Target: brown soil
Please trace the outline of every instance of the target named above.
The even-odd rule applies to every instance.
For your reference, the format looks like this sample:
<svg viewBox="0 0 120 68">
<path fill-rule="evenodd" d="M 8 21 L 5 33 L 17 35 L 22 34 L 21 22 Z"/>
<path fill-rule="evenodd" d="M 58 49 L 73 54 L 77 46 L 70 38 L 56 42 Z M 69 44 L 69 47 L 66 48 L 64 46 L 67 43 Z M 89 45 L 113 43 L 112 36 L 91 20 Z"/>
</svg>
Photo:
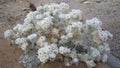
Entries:
<svg viewBox="0 0 120 68">
<path fill-rule="evenodd" d="M 58 2 L 56 3 L 61 2 L 58 0 L 0 0 L 0 68 L 23 68 L 19 63 L 19 59 L 22 54 L 23 54 L 22 50 L 17 47 L 18 46 L 12 45 L 10 44 L 9 40 L 5 40 L 3 34 L 3 32 L 7 29 L 11 28 L 13 26 L 17 23 L 22 23 L 25 16 L 30 9 L 29 8 L 29 4 L 30 2 L 36 5 L 36 6 L 47 3 Z M 71 8 L 80 9 L 83 11 L 83 18 L 85 19 L 89 19 L 93 17 L 98 17 L 103 23 L 103 28 L 104 28 L 112 33 L 114 36 L 113 40 L 110 40 L 111 53 L 115 56 L 119 58 L 120 58 L 120 0 L 60 0 L 67 3 L 70 4 Z M 62 64 L 64 63 L 59 62 L 55 61 L 57 62 L 51 62 L 47 64 L 43 65 L 39 65 L 39 67 L 37 68 L 86 68 L 85 64 L 81 63 L 77 66 L 73 65 L 72 67 L 66 67 Z M 96 68 L 111 68 L 107 66 L 108 65 L 102 64 L 98 64 Z"/>
</svg>

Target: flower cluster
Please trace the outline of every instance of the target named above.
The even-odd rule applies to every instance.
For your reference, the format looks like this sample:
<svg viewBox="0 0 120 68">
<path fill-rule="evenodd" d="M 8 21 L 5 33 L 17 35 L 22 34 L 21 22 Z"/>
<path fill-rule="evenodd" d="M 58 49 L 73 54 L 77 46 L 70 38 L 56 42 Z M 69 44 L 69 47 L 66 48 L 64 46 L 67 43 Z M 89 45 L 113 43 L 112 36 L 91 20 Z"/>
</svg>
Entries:
<svg viewBox="0 0 120 68">
<path fill-rule="evenodd" d="M 48 45 L 48 43 L 45 43 L 43 47 L 41 48 L 39 48 L 38 53 L 38 57 L 42 63 L 44 63 L 48 61 L 49 60 L 54 60 L 55 59 L 57 54 L 58 54 L 58 49 L 57 45 L 53 43 L 54 44 Z"/>
<path fill-rule="evenodd" d="M 21 49 L 25 51 L 25 52 L 33 49 L 37 49 L 38 51 L 38 59 L 39 59 L 41 63 L 45 63 L 48 61 L 54 60 L 58 54 L 62 54 L 60 55 L 64 56 L 65 65 L 69 66 L 72 64 L 78 64 L 80 60 L 81 61 L 84 61 L 87 65 L 87 66 L 91 68 L 95 66 L 96 65 L 95 61 L 101 62 L 99 61 L 106 62 L 107 60 L 107 54 L 110 53 L 110 48 L 108 42 L 107 44 L 107 39 L 112 38 L 112 34 L 109 31 L 101 29 L 102 23 L 99 19 L 95 18 L 90 19 L 85 21 L 84 23 L 82 20 L 82 11 L 77 9 L 72 9 L 70 12 L 69 7 L 69 5 L 65 3 L 55 4 L 54 2 L 53 4 L 49 4 L 42 6 L 38 6 L 36 11 L 31 12 L 27 14 L 26 18 L 24 19 L 24 23 L 20 24 L 17 24 L 13 29 L 7 30 L 4 33 L 5 38 L 10 39 L 16 43 Z"/>
</svg>

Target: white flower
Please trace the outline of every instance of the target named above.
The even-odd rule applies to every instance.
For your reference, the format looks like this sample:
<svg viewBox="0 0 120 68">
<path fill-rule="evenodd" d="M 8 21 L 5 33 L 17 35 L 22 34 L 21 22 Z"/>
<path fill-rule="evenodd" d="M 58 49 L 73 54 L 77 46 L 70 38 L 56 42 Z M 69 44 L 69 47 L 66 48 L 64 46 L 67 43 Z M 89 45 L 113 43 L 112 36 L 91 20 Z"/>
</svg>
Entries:
<svg viewBox="0 0 120 68">
<path fill-rule="evenodd" d="M 27 29 L 32 29 L 34 27 L 32 23 L 25 23 L 24 22 L 23 27 L 29 28 Z"/>
<path fill-rule="evenodd" d="M 47 62 L 49 58 L 49 57 L 48 53 L 49 55 L 48 51 L 49 53 L 48 49 L 46 52 L 46 47 L 42 47 L 44 48 L 40 48 L 38 51 L 38 59 L 43 63 Z"/>
<path fill-rule="evenodd" d="M 59 10 L 60 6 L 57 4 L 54 3 L 49 6 L 50 7 L 50 11 L 52 14 L 53 15 L 58 15 L 59 12 L 60 14 L 60 8 Z"/>
<path fill-rule="evenodd" d="M 43 47 L 38 50 L 38 57 L 42 63 L 44 63 L 48 61 L 50 57 L 51 59 L 52 57 L 52 59 L 56 57 L 56 54 L 52 53 L 52 50 L 50 45 L 47 45 Z"/>
<path fill-rule="evenodd" d="M 75 57 L 72 59 L 73 63 L 79 63 L 79 59 L 76 57 Z"/>
<path fill-rule="evenodd" d="M 104 49 L 105 47 L 105 52 L 108 53 L 110 53 L 110 49 L 109 44 L 105 43 L 104 45 L 105 45 Z"/>
<path fill-rule="evenodd" d="M 100 52 L 103 52 L 105 48 L 104 47 L 103 45 L 99 45 L 98 48 Z"/>
<path fill-rule="evenodd" d="M 95 28 L 100 29 L 101 29 L 102 22 L 98 19 L 96 18 L 94 18 L 90 20 L 86 20 L 86 24 L 87 24 Z"/>
<path fill-rule="evenodd" d="M 24 43 L 20 46 L 23 51 L 26 51 L 28 44 L 29 43 Z"/>
<path fill-rule="evenodd" d="M 38 27 L 40 28 L 40 27 L 44 30 L 49 28 L 50 27 L 50 23 L 46 22 L 48 21 L 43 20 L 43 21 L 37 23 Z"/>
<path fill-rule="evenodd" d="M 51 48 L 48 44 L 47 46 L 44 46 L 41 48 L 39 50 L 48 54 L 49 53 L 51 52 Z"/>
<path fill-rule="evenodd" d="M 49 43 L 44 41 L 46 41 L 46 37 L 44 36 L 39 36 L 41 37 L 37 40 L 36 44 L 41 47 L 49 45 L 47 44 Z"/>
<path fill-rule="evenodd" d="M 54 23 L 52 21 L 53 17 L 51 16 L 47 16 L 49 17 L 44 18 L 45 21 L 51 24 Z"/>
<path fill-rule="evenodd" d="M 65 12 L 69 10 L 69 5 L 65 3 L 61 2 L 63 3 L 60 3 L 60 8 L 61 12 Z"/>
<path fill-rule="evenodd" d="M 60 13 L 59 10 L 55 9 L 57 10 L 55 10 L 51 13 L 54 15 L 58 15 Z"/>
<path fill-rule="evenodd" d="M 60 54 L 66 54 L 71 52 L 71 50 L 69 48 L 61 46 L 60 48 L 59 46 L 59 50 Z"/>
<path fill-rule="evenodd" d="M 73 33 L 71 32 L 70 32 L 66 35 L 70 38 L 74 37 L 73 36 Z"/>
<path fill-rule="evenodd" d="M 56 10 L 57 10 L 61 7 L 59 6 L 61 5 L 57 4 L 54 3 L 50 5 L 55 8 L 53 9 Z"/>
<path fill-rule="evenodd" d="M 106 62 L 108 57 L 108 55 L 107 54 L 103 54 L 102 57 L 102 62 Z"/>
<path fill-rule="evenodd" d="M 18 32 L 14 34 L 14 37 L 15 39 L 20 37 L 21 36 L 20 32 Z"/>
<path fill-rule="evenodd" d="M 12 29 L 15 31 L 20 31 L 21 30 L 23 25 L 22 24 L 18 24 Z"/>
<path fill-rule="evenodd" d="M 13 32 L 12 30 L 6 30 L 4 33 L 4 37 L 7 38 L 8 38 L 12 37 L 14 33 Z"/>
<path fill-rule="evenodd" d="M 39 56 L 38 54 L 38 58 L 42 63 L 46 63 L 48 61 L 49 57 L 49 55 L 45 53 L 43 54 L 42 52 Z"/>
<path fill-rule="evenodd" d="M 89 55 L 87 54 L 78 54 L 79 57 L 81 61 L 85 61 L 84 62 L 88 60 L 89 59 Z"/>
<path fill-rule="evenodd" d="M 29 23 L 33 20 L 35 15 L 34 12 L 29 12 L 26 16 L 25 21 L 24 19 L 24 23 Z"/>
<path fill-rule="evenodd" d="M 39 40 L 42 42 L 44 42 L 46 39 L 46 37 L 44 36 L 40 36 Z"/>
<path fill-rule="evenodd" d="M 75 28 L 80 29 L 82 26 L 82 22 L 72 22 L 71 25 L 72 28 Z"/>
<path fill-rule="evenodd" d="M 33 34 L 28 35 L 27 39 L 31 41 L 31 42 L 35 42 L 37 39 L 37 34 L 33 33 Z"/>
<path fill-rule="evenodd" d="M 32 29 L 34 28 L 33 24 L 29 23 L 24 23 L 22 27 L 20 28 L 23 28 L 19 31 L 24 34 L 25 33 L 26 33 Z"/>
<path fill-rule="evenodd" d="M 54 10 L 54 6 L 53 5 L 49 5 L 48 11 L 52 12 Z"/>
<path fill-rule="evenodd" d="M 42 27 L 41 22 L 42 21 L 37 21 L 36 25 L 35 23 L 35 28 L 37 29 L 41 29 L 41 25 Z"/>
<path fill-rule="evenodd" d="M 107 41 L 108 39 L 108 33 L 105 31 L 99 31 L 99 38 L 103 41 Z"/>
<path fill-rule="evenodd" d="M 59 31 L 59 29 L 53 28 L 52 31 L 53 34 L 58 35 Z"/>
<path fill-rule="evenodd" d="M 43 46 L 43 42 L 42 42 L 38 39 L 36 43 L 37 46 L 42 47 Z"/>
<path fill-rule="evenodd" d="M 92 51 L 90 55 L 93 60 L 100 60 L 100 54 L 99 50 L 98 50 L 95 48 L 91 48 Z"/>
<path fill-rule="evenodd" d="M 44 11 L 43 16 L 47 16 L 45 17 L 50 16 L 50 12 L 48 11 L 49 12 L 45 12 Z"/>
<path fill-rule="evenodd" d="M 67 19 L 67 20 L 71 18 L 70 14 L 65 14 L 65 19 Z"/>
<path fill-rule="evenodd" d="M 16 44 L 21 45 L 22 45 L 22 44 L 27 42 L 27 39 L 25 38 L 17 38 L 15 41 Z"/>
<path fill-rule="evenodd" d="M 64 35 L 63 36 L 62 34 L 61 39 L 68 40 L 68 37 Z"/>
<path fill-rule="evenodd" d="M 72 28 L 78 27 L 78 26 L 77 22 L 72 22 L 74 23 L 71 23 Z"/>
<path fill-rule="evenodd" d="M 91 33 L 93 37 L 93 41 L 97 43 L 97 44 L 101 43 L 98 33 L 98 31 L 94 30 L 96 31 L 94 31 Z"/>
<path fill-rule="evenodd" d="M 15 40 L 15 44 L 22 44 L 20 42 L 20 38 L 18 38 Z"/>
<path fill-rule="evenodd" d="M 26 16 L 28 18 L 33 18 L 34 14 L 33 12 L 29 12 Z"/>
<path fill-rule="evenodd" d="M 46 46 L 44 46 L 45 50 L 45 52 L 49 53 L 53 50 L 52 49 L 50 45 Z"/>
<path fill-rule="evenodd" d="M 55 59 L 56 58 L 56 54 L 54 53 L 49 53 L 49 57 L 52 59 Z"/>
<path fill-rule="evenodd" d="M 63 13 L 59 14 L 59 16 L 58 17 L 62 19 L 66 19 L 66 14 L 61 14 Z"/>
<path fill-rule="evenodd" d="M 37 15 L 36 14 L 36 19 L 38 19 L 38 20 L 43 18 L 43 15 L 41 14 Z"/>
<path fill-rule="evenodd" d="M 42 53 L 43 49 L 43 48 L 44 47 L 38 49 L 38 55 L 42 54 L 43 52 Z"/>
<path fill-rule="evenodd" d="M 95 63 L 93 60 L 87 60 L 86 62 L 87 66 L 91 68 L 97 65 Z"/>
<path fill-rule="evenodd" d="M 72 27 L 73 26 L 69 25 L 65 28 L 66 33 L 68 33 L 72 31 Z"/>
<path fill-rule="evenodd" d="M 108 31 L 105 31 L 111 39 L 112 37 L 113 39 L 113 35 Z"/>
<path fill-rule="evenodd" d="M 25 18 L 24 21 L 24 23 L 30 23 L 32 21 L 31 18 Z"/>
<path fill-rule="evenodd" d="M 56 44 L 54 43 L 52 43 L 51 46 L 52 52 L 55 52 L 53 53 L 58 54 L 58 48 Z"/>
<path fill-rule="evenodd" d="M 38 6 L 36 10 L 40 12 L 43 8 L 42 6 Z"/>
<path fill-rule="evenodd" d="M 40 29 L 41 28 L 44 30 L 49 28 L 53 23 L 52 21 L 52 17 L 48 17 L 44 18 L 42 21 L 38 21 L 36 25 L 35 23 L 36 27 L 36 29 Z"/>
<path fill-rule="evenodd" d="M 49 46 L 48 42 L 43 42 L 44 47 L 45 46 Z"/>
<path fill-rule="evenodd" d="M 71 17 L 75 19 L 78 18 L 81 20 L 82 18 L 82 11 L 74 9 L 69 13 Z"/>
<path fill-rule="evenodd" d="M 68 55 L 72 58 L 77 58 L 77 54 L 76 50 L 72 50 L 70 54 Z"/>
<path fill-rule="evenodd" d="M 110 53 L 110 48 L 108 44 L 107 43 L 103 43 L 105 44 L 103 45 L 98 46 L 99 51 L 102 53 Z"/>
<path fill-rule="evenodd" d="M 44 5 L 45 10 L 50 12 L 54 11 L 54 5 L 50 4 L 52 5 Z"/>
<path fill-rule="evenodd" d="M 58 41 L 58 39 L 53 37 L 51 39 L 52 44 L 53 43 L 57 43 Z"/>
<path fill-rule="evenodd" d="M 42 7 L 46 10 L 46 13 L 49 9 L 49 6 L 51 6 L 47 4 Z"/>
<path fill-rule="evenodd" d="M 23 37 L 22 39 L 21 37 L 19 42 L 22 44 L 27 42 L 27 39 Z"/>
<path fill-rule="evenodd" d="M 61 36 L 61 40 L 58 42 L 63 43 L 67 43 L 69 38 L 67 37 L 69 36 L 63 35 Z"/>
<path fill-rule="evenodd" d="M 78 27 L 81 28 L 83 24 L 81 23 L 83 22 L 77 22 Z"/>
</svg>

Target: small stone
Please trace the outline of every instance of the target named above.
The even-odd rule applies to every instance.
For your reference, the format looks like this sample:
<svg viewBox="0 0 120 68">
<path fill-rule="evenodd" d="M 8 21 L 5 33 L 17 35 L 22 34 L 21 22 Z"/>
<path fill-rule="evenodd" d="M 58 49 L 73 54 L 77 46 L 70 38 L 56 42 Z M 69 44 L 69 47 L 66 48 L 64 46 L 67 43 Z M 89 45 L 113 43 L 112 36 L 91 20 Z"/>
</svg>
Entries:
<svg viewBox="0 0 120 68">
<path fill-rule="evenodd" d="M 101 3 L 101 0 L 96 0 L 96 3 Z"/>
</svg>

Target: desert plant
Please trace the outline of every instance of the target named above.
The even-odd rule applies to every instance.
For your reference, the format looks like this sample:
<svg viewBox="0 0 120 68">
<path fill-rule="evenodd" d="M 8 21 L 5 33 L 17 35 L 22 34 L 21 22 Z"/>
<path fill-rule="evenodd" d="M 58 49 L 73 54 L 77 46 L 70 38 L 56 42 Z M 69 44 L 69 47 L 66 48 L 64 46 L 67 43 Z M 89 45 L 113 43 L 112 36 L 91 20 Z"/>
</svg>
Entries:
<svg viewBox="0 0 120 68">
<path fill-rule="evenodd" d="M 110 53 L 110 48 L 108 42 L 107 44 L 107 39 L 112 38 L 112 34 L 109 31 L 101 29 L 102 23 L 99 19 L 95 17 L 84 22 L 82 20 L 82 11 L 77 9 L 74 9 L 70 10 L 68 4 L 64 3 L 57 4 L 53 3 L 54 4 L 47 4 L 43 6 L 38 6 L 36 11 L 31 12 L 27 14 L 26 18 L 24 19 L 24 23 L 20 24 L 17 24 L 13 29 L 7 30 L 4 33 L 4 35 L 6 39 L 10 39 L 12 41 L 16 44 L 24 51 L 27 53 L 30 51 L 35 49 L 37 53 L 37 57 L 39 61 L 43 64 L 47 62 L 47 61 L 51 61 L 55 60 L 56 56 L 59 54 L 60 54 L 65 57 L 64 58 L 65 64 L 66 66 L 70 66 L 72 64 L 78 64 L 80 60 L 81 61 L 84 61 L 87 65 L 90 68 L 94 67 L 96 65 L 95 61 L 100 62 L 100 61 L 105 62 L 107 61 L 108 53 Z"/>
</svg>

